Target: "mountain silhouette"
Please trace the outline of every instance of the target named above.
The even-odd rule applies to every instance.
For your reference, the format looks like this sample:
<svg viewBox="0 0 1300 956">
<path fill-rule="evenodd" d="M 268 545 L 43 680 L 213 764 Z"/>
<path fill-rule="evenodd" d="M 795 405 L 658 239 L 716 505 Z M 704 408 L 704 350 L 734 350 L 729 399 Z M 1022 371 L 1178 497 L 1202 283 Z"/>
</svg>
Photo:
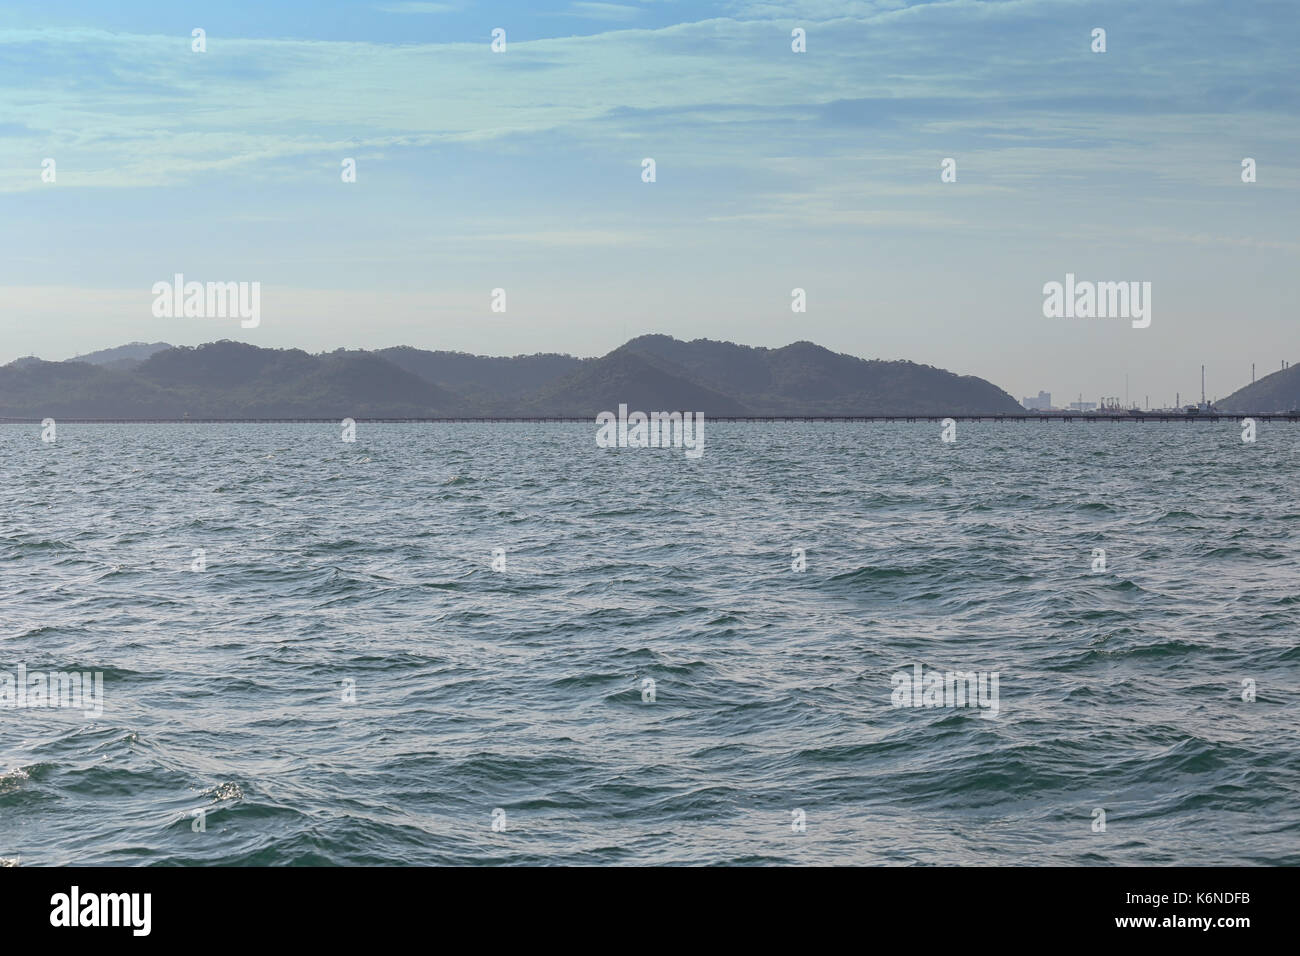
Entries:
<svg viewBox="0 0 1300 956">
<path fill-rule="evenodd" d="M 1226 398 L 1214 403 L 1219 410 L 1230 413 L 1272 413 L 1287 412 L 1300 408 L 1300 366 L 1291 366 L 1266 376 L 1234 392 Z"/>
<path fill-rule="evenodd" d="M 137 343 L 55 363 L 27 357 L 0 368 L 0 417 L 112 419 L 297 418 L 590 417 L 626 404 L 630 411 L 697 411 L 709 416 L 1018 414 L 1022 409 L 1010 395 L 985 380 L 906 361 L 866 360 L 801 341 L 773 350 L 702 339 L 686 342 L 663 335 L 644 335 L 597 359 L 550 353 L 499 358 L 402 346 L 373 351 L 343 349 L 314 355 L 298 349 L 270 349 L 227 340 L 189 348 Z"/>
<path fill-rule="evenodd" d="M 700 339 L 688 343 L 663 335 L 646 335 L 630 341 L 624 348 L 655 356 L 685 370 L 690 376 L 734 397 L 756 414 L 1016 414 L 1024 411 L 1020 404 L 1002 390 L 981 379 L 904 361 L 869 361 L 802 341 L 775 350 Z"/>
<path fill-rule="evenodd" d="M 135 367 L 157 352 L 172 348 L 169 344 L 161 342 L 153 343 L 133 342 L 125 345 L 76 356 L 71 361 L 82 362 L 119 369 L 127 369 Z"/>
<path fill-rule="evenodd" d="M 681 370 L 662 366 L 652 358 L 623 346 L 605 357 L 585 362 L 576 370 L 544 390 L 528 404 L 535 415 L 594 416 L 604 410 L 616 412 L 620 404 L 626 404 L 630 411 L 699 411 L 709 416 L 750 415 L 748 408 L 733 398 L 700 384 L 680 374 Z"/>
<path fill-rule="evenodd" d="M 493 357 L 446 351 L 427 351 L 407 346 L 380 349 L 374 353 L 413 374 L 471 398 L 479 398 L 486 401 L 503 398 L 518 398 L 532 393 L 582 365 L 583 360 L 567 355 L 551 353 L 511 357 Z"/>
</svg>

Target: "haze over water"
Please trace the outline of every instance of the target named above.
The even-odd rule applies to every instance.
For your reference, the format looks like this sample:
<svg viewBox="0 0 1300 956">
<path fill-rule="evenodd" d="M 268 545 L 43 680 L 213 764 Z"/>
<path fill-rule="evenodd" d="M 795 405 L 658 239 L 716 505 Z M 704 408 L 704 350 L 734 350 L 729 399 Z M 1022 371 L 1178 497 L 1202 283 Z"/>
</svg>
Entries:
<svg viewBox="0 0 1300 956">
<path fill-rule="evenodd" d="M 103 716 L 53 709 L 0 709 L 0 856 L 25 864 L 428 864 L 433 863 L 1300 864 L 1299 589 L 1296 425 L 1261 423 L 1257 443 L 1243 444 L 1237 423 L 959 423 L 956 444 L 941 443 L 939 424 L 709 423 L 703 457 L 691 461 L 678 449 L 596 449 L 594 424 L 358 424 L 355 444 L 322 425 L 60 425 L 56 443 L 41 443 L 37 425 L 0 425 L 0 670 L 103 671 Z M 915 666 L 1000 674 L 997 718 L 970 709 L 893 707 L 891 675 Z M 793 547 L 806 548 L 807 571 L 791 570 Z M 1107 570 L 1093 574 L 1093 549 L 1106 549 Z M 506 571 L 491 569 L 493 548 L 506 549 Z M 794 809 L 806 812 L 806 833 L 791 831 Z M 192 811 L 204 808 L 207 831 L 194 832 Z M 1094 832 L 1094 809 L 1105 809 L 1106 832 Z"/>
</svg>

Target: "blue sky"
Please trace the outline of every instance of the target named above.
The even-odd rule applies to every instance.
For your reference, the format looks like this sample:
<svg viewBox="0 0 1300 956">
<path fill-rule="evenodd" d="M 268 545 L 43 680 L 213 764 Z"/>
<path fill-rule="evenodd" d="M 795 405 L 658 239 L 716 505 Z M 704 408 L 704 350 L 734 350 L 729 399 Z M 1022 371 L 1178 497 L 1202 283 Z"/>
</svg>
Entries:
<svg viewBox="0 0 1300 956">
<path fill-rule="evenodd" d="M 1073 0 L 533 3 L 70 3 L 6 0 L 0 18 L 0 362 L 31 353 L 54 359 L 138 339 L 188 344 L 224 338 L 312 350 L 404 344 L 499 354 L 553 350 L 594 356 L 646 331 L 777 346 L 803 338 L 866 357 L 906 358 L 988 378 L 1014 394 L 1117 395 L 1160 403 L 1198 393 L 1200 362 L 1219 396 L 1297 356 L 1295 279 L 1300 243 L 1299 4 L 1287 2 L 1077 2 Z M 1042 285 L 1070 272 L 1088 280 L 1152 282 L 1152 327 L 1137 330 L 1121 319 L 1044 319 Z M 179 272 L 194 280 L 262 282 L 262 324 L 152 317 L 150 286 Z M 807 289 L 808 313 L 790 313 L 791 288 Z M 791 28 L 807 30 L 807 53 L 790 52 Z M 340 182 L 342 158 L 357 159 L 358 182 Z M 1092 28 L 1107 29 L 1107 53 L 1090 52 Z M 1258 182 L 1241 183 L 1241 159 L 1256 158 Z M 942 158 L 957 160 L 957 183 L 940 183 Z M 490 293 L 507 289 L 507 313 L 490 312 Z M 193 27 L 207 31 L 207 53 L 190 51 Z M 506 29 L 507 52 L 488 49 L 494 27 Z M 641 182 L 642 158 L 656 159 L 657 182 Z M 57 160 L 57 182 L 41 182 L 43 158 Z"/>
</svg>

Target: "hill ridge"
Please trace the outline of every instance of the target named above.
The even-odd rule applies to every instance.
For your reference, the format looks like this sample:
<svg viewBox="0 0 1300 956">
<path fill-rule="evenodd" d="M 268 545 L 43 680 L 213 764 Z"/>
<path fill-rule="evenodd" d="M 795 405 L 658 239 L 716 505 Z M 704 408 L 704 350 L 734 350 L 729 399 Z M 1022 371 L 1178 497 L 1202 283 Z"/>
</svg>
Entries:
<svg viewBox="0 0 1300 956">
<path fill-rule="evenodd" d="M 338 349 L 313 355 L 297 348 L 274 349 L 226 339 L 194 346 L 133 343 L 59 363 L 28 357 L 0 367 L 0 418 L 60 417 L 130 420 L 147 418 L 506 417 L 590 417 L 623 404 L 638 410 L 691 410 L 714 416 L 1016 414 L 1023 410 L 1010 394 L 983 379 L 905 360 L 864 359 L 803 340 L 774 349 L 700 338 L 688 342 L 660 334 L 641 335 L 598 358 L 579 358 L 558 352 L 496 357 L 402 346 L 373 350 Z"/>
</svg>

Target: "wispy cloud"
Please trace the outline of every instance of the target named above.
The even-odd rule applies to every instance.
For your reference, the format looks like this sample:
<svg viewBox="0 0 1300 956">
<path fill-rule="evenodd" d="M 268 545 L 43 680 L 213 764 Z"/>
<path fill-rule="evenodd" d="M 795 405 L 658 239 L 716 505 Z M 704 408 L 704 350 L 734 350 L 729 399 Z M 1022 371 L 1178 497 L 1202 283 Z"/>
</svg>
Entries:
<svg viewBox="0 0 1300 956">
<path fill-rule="evenodd" d="M 413 44 L 211 37 L 209 54 L 190 54 L 187 37 L 125 36 L 103 30 L 0 31 L 0 102 L 16 149 L 0 146 L 0 192 L 39 188 L 40 182 L 12 163 L 32 150 L 60 152 L 67 186 L 182 182 L 198 174 L 242 166 L 273 176 L 278 161 L 295 164 L 284 175 L 298 176 L 301 158 L 351 150 L 509 139 L 551 132 L 588 144 L 652 142 L 679 164 L 722 166 L 785 150 L 787 143 L 803 143 L 808 150 L 836 153 L 870 132 L 871 138 L 893 152 L 932 140 L 934 150 L 1042 148 L 1046 132 L 1056 136 L 1062 153 L 1105 163 L 1107 151 L 1152 149 L 1162 119 L 1179 117 L 1181 145 L 1191 155 L 1214 146 L 1224 117 L 1253 136 L 1274 116 L 1268 140 L 1279 147 L 1290 136 L 1275 118 L 1300 113 L 1295 95 L 1285 95 L 1291 68 L 1283 37 L 1257 43 L 1249 59 L 1221 58 L 1193 69 L 1163 47 L 1167 40 L 1151 40 L 1125 4 L 1108 6 L 1115 53 L 1088 59 L 1087 32 L 1068 33 L 1040 11 L 1060 4 L 1024 0 L 1001 4 L 943 3 L 893 11 L 894 4 L 869 4 L 877 12 L 810 29 L 807 54 L 790 53 L 787 28 L 753 20 L 702 19 L 657 29 L 625 29 L 585 36 L 511 40 L 509 53 L 491 54 L 486 38 L 480 43 Z M 1208 6 L 1188 5 L 1187 36 L 1200 29 L 1220 35 Z M 575 3 L 565 9 L 626 18 L 639 9 L 625 4 Z M 32 83 L 32 76 L 60 76 L 69 62 L 83 65 L 77 84 Z M 441 12 L 451 3 L 392 3 L 382 7 L 395 12 Z M 1145 47 L 1162 44 L 1162 56 L 1151 57 Z"/>
</svg>

